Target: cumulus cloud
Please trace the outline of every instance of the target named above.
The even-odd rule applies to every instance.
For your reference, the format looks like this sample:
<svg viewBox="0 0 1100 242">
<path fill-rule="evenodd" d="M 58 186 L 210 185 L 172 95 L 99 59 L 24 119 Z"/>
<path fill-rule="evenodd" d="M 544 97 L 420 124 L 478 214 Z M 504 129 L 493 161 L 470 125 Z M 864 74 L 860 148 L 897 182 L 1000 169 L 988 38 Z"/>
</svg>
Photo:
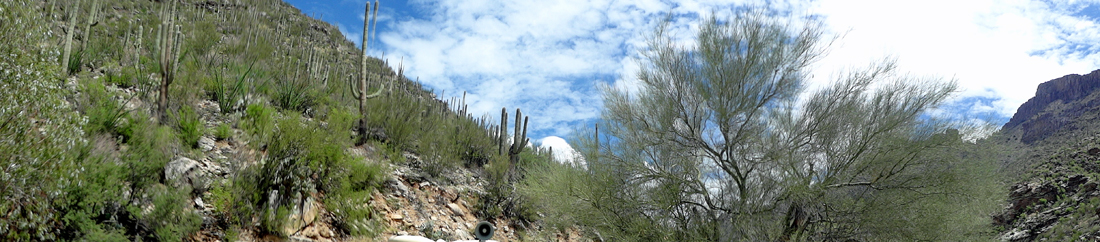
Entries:
<svg viewBox="0 0 1100 242">
<path fill-rule="evenodd" d="M 554 149 L 552 154 L 555 160 L 562 163 L 576 165 L 580 167 L 586 167 L 584 160 L 571 146 L 565 139 L 555 136 L 549 136 L 539 140 L 540 144 L 541 142 L 540 148 L 545 149 Z"/>
<path fill-rule="evenodd" d="M 834 70 L 884 56 L 893 56 L 898 58 L 901 69 L 916 75 L 929 75 L 957 79 L 963 91 L 951 102 L 957 102 L 956 114 L 984 113 L 992 109 L 1001 117 L 1011 116 L 1017 107 L 1031 97 L 1039 83 L 1071 73 L 1087 73 L 1100 67 L 1097 45 L 1100 35 L 1095 17 L 1077 15 L 1082 7 L 1096 2 L 1081 1 L 955 1 L 939 0 L 914 2 L 823 0 L 816 2 L 815 11 L 824 15 L 831 32 L 844 34 L 815 72 L 818 77 L 828 76 Z M 821 84 L 828 80 L 816 80 Z"/>
</svg>

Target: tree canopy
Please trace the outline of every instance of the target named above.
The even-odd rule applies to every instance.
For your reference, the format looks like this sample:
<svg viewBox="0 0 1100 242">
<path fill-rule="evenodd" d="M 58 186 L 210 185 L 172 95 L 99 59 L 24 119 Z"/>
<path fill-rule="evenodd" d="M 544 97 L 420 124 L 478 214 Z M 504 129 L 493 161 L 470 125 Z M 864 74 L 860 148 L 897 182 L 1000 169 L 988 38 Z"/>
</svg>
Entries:
<svg viewBox="0 0 1100 242">
<path fill-rule="evenodd" d="M 604 108 L 597 130 L 581 130 L 575 133 L 588 167 L 549 166 L 531 174 L 525 188 L 529 195 L 559 198 L 539 205 L 552 212 L 548 217 L 575 221 L 604 239 L 660 241 L 801 240 L 822 241 L 877 238 L 944 239 L 938 231 L 951 211 L 938 206 L 958 198 L 971 186 L 962 184 L 982 177 L 964 175 L 989 162 L 965 162 L 957 149 L 964 146 L 957 132 L 926 114 L 943 102 L 958 88 L 953 80 L 900 74 L 894 61 L 886 58 L 865 68 L 842 72 L 832 84 L 816 90 L 807 90 L 811 64 L 823 56 L 830 40 L 816 20 L 780 16 L 758 9 L 740 10 L 727 19 L 709 17 L 701 23 L 692 45 L 682 46 L 671 38 L 662 24 L 649 40 L 638 76 L 640 87 L 638 91 L 604 86 Z M 980 215 L 961 219 L 987 219 Z M 988 178 L 979 184 L 992 184 Z"/>
</svg>

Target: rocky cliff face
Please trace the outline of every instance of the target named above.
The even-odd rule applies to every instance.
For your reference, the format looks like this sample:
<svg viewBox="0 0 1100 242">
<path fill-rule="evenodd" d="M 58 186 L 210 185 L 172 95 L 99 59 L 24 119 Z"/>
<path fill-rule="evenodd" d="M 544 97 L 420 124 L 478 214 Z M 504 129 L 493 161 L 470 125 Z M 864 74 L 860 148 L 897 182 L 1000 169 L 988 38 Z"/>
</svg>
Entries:
<svg viewBox="0 0 1100 242">
<path fill-rule="evenodd" d="M 1012 118 L 992 140 L 990 144 L 997 146 L 1004 162 L 1004 169 L 1013 183 L 1007 190 L 1007 198 L 1004 209 L 1000 213 L 993 215 L 993 223 L 1000 233 L 1000 241 L 1100 241 L 1100 152 L 1100 69 L 1085 75 L 1067 75 L 1044 83 L 1039 86 L 1036 95 L 1020 107 Z"/>
<path fill-rule="evenodd" d="M 1020 141 L 1027 143 L 1031 143 L 1044 138 L 1051 133 L 1065 128 L 1069 121 L 1081 115 L 1084 108 L 1093 107 L 1100 103 L 1094 100 L 1083 103 L 1077 101 L 1088 98 L 1096 89 L 1100 88 L 1100 69 L 1085 75 L 1071 74 L 1042 83 L 1037 88 L 1036 95 L 1020 106 L 1009 122 L 1004 125 L 1002 129 L 1020 129 L 1023 133 Z M 1076 102 L 1080 105 L 1063 107 L 1067 104 Z M 1053 112 L 1043 112 L 1054 108 Z"/>
</svg>

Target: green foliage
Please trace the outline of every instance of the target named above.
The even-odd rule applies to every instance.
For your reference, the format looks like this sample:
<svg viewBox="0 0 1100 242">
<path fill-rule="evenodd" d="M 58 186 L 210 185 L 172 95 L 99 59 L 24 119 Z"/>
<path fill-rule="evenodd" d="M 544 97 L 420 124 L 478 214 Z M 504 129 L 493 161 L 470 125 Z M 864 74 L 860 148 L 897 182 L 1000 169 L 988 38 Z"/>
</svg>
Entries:
<svg viewBox="0 0 1100 242">
<path fill-rule="evenodd" d="M 311 83 L 306 80 L 294 77 L 288 78 L 282 78 L 278 77 L 273 81 L 274 87 L 270 95 L 274 104 L 284 110 L 300 112 L 305 113 L 311 111 L 315 106 L 319 104 L 321 96 L 314 86 L 316 84 Z"/>
<path fill-rule="evenodd" d="M 240 107 L 239 104 L 243 103 L 242 99 L 247 93 L 246 80 L 249 78 L 255 64 L 254 61 L 248 68 L 240 72 L 239 77 L 234 80 L 225 80 L 219 68 L 211 68 L 218 70 L 206 85 L 209 87 L 207 92 L 210 92 L 212 97 L 218 104 L 222 113 L 230 113 L 238 111 Z"/>
<path fill-rule="evenodd" d="M 182 143 L 185 147 L 196 148 L 198 147 L 198 141 L 205 132 L 204 129 L 201 118 L 194 111 L 190 106 L 182 106 L 178 112 L 176 129 L 180 132 L 179 136 Z"/>
<path fill-rule="evenodd" d="M 245 224 L 251 216 L 259 215 L 262 231 L 279 235 L 288 207 L 314 192 L 325 192 L 324 202 L 338 219 L 336 225 L 351 234 L 374 235 L 381 232 L 379 218 L 372 208 L 361 206 L 364 202 L 370 199 L 370 193 L 382 185 L 387 173 L 385 163 L 371 163 L 350 157 L 344 152 L 351 142 L 350 126 L 354 123 L 354 116 L 344 110 L 332 110 L 327 113 L 327 126 L 303 120 L 298 114 L 292 113 L 276 120 L 275 130 L 267 145 L 268 159 L 260 166 L 241 171 L 231 187 L 237 195 L 229 202 L 234 208 L 236 218 Z M 245 122 L 258 123 L 264 108 L 260 106 L 250 106 Z"/>
<path fill-rule="evenodd" d="M 190 35 L 190 39 L 186 42 L 188 50 L 192 51 L 198 55 L 205 55 L 219 43 L 222 35 L 217 31 L 217 27 L 213 21 L 209 20 L 201 20 L 192 26 L 193 30 L 189 31 Z"/>
<path fill-rule="evenodd" d="M 121 71 L 116 69 L 108 70 L 104 73 L 105 83 L 108 84 L 114 85 L 120 88 L 128 88 L 138 86 L 138 80 L 135 76 L 137 72 L 135 68 L 131 67 L 123 67 Z"/>
<path fill-rule="evenodd" d="M 61 200 L 55 205 L 65 211 L 61 219 L 65 225 L 62 235 L 65 240 L 127 241 L 124 231 L 118 229 L 123 225 L 116 220 L 103 219 L 107 217 L 126 216 L 122 208 L 128 203 L 120 196 L 126 188 L 123 183 L 126 177 L 125 166 L 119 165 L 103 147 L 111 147 L 114 139 L 98 139 L 95 144 L 89 144 L 76 151 L 79 157 L 76 166 L 84 170 L 74 178 L 78 181 L 76 186 L 68 187 L 65 192 L 65 199 Z"/>
<path fill-rule="evenodd" d="M 77 90 L 63 88 L 60 82 L 65 73 L 57 58 L 60 54 L 56 48 L 44 47 L 38 43 L 54 43 L 58 41 L 45 34 L 51 32 L 50 26 L 38 23 L 52 21 L 39 14 L 37 5 L 23 1 L 0 1 L 0 49 L 0 99 L 0 132 L 0 167 L 4 167 L 0 179 L 0 214 L 4 214 L 4 219 L 0 219 L 0 240 L 15 241 L 38 240 L 56 240 L 61 226 L 59 222 L 62 214 L 52 206 L 68 187 L 75 185 L 68 177 L 78 171 L 71 151 L 84 145 L 83 130 L 85 124 L 81 115 L 73 110 L 64 98 Z"/>
<path fill-rule="evenodd" d="M 88 122 L 85 126 L 85 132 L 92 134 L 104 133 L 117 134 L 127 114 L 124 106 L 115 99 L 113 94 L 109 93 L 106 89 L 104 85 L 96 80 L 92 79 L 83 84 L 82 92 L 86 95 L 87 106 L 84 107 L 84 113 L 88 118 Z"/>
<path fill-rule="evenodd" d="M 214 135 L 217 140 L 227 140 L 233 137 L 233 131 L 229 124 L 223 124 L 225 123 L 218 125 L 215 130 L 215 134 Z"/>
<path fill-rule="evenodd" d="M 821 24 L 812 20 L 795 24 L 762 8 L 737 11 L 730 19 L 709 18 L 701 24 L 694 47 L 684 47 L 666 34 L 666 24 L 659 27 L 644 52 L 645 59 L 638 76 L 643 87 L 638 92 L 604 87 L 604 109 L 599 124 L 600 132 L 577 131 L 576 146 L 584 153 L 587 166 L 543 165 L 528 173 L 520 193 L 530 196 L 534 206 L 543 210 L 548 220 L 560 227 L 574 221 L 610 241 L 709 241 L 930 240 L 967 241 L 989 236 L 988 216 L 998 196 L 981 190 L 999 191 L 996 177 L 988 173 L 995 164 L 987 157 L 974 160 L 962 159 L 963 144 L 957 132 L 950 136 L 946 124 L 920 117 L 946 99 L 957 88 L 953 82 L 930 78 L 914 78 L 897 74 L 892 60 L 843 74 L 834 84 L 803 94 L 808 67 L 824 53 Z M 960 212 L 962 206 L 979 212 Z"/>
<path fill-rule="evenodd" d="M 144 211 L 132 211 L 132 213 L 139 215 L 139 219 L 154 232 L 155 237 L 160 241 L 182 241 L 186 236 L 199 230 L 202 223 L 201 219 L 198 214 L 191 212 L 189 208 L 189 201 L 188 196 L 192 193 L 188 190 L 174 190 L 162 185 L 155 185 L 149 192 L 152 196 L 152 210 L 145 214 Z"/>
<path fill-rule="evenodd" d="M 347 159 L 331 169 L 333 182 L 326 190 L 330 191 L 324 201 L 327 208 L 334 213 L 336 226 L 354 236 L 366 236 L 370 237 L 377 236 L 382 230 L 382 216 L 372 208 L 363 206 L 371 200 L 371 193 L 381 187 L 387 176 L 386 164 L 381 162 L 372 162 L 355 159 Z"/>
<path fill-rule="evenodd" d="M 261 104 L 250 104 L 246 109 L 243 117 L 241 121 L 241 128 L 246 131 L 246 133 L 250 135 L 253 142 L 258 147 L 263 144 L 266 144 L 275 128 L 276 111 L 271 107 Z"/>
<path fill-rule="evenodd" d="M 83 65 L 85 64 L 83 59 L 85 51 L 80 49 L 70 56 L 66 65 L 66 71 L 71 74 L 74 74 L 80 71 Z"/>
</svg>

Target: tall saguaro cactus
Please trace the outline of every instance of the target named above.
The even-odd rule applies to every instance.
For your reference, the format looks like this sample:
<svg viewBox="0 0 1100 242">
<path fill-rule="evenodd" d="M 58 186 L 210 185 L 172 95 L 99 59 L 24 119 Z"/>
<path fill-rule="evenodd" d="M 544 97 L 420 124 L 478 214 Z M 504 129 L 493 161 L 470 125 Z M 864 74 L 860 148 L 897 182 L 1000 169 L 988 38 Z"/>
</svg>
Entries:
<svg viewBox="0 0 1100 242">
<path fill-rule="evenodd" d="M 368 72 L 368 56 L 369 42 L 372 31 L 376 26 L 379 1 L 375 0 L 373 14 L 371 11 L 371 6 L 369 2 L 366 4 L 365 11 L 364 28 L 362 40 L 362 62 L 360 76 L 357 84 L 352 87 L 353 94 L 359 102 L 359 106 L 360 116 L 358 134 L 359 139 L 358 143 L 362 144 L 368 139 L 367 124 L 368 119 L 367 104 L 367 100 L 381 96 L 383 91 L 387 89 L 387 84 L 382 84 L 374 93 L 368 93 L 368 85 L 371 81 L 381 83 L 384 78 L 378 74 Z M 403 58 L 399 64 L 399 70 L 396 76 L 391 77 L 389 86 L 392 87 L 392 83 L 403 76 Z"/>
<path fill-rule="evenodd" d="M 527 131 L 528 117 L 523 116 L 519 108 L 516 109 L 516 116 L 515 120 L 512 144 L 505 150 L 505 146 L 507 135 L 508 118 L 507 115 L 506 108 L 502 108 L 501 124 L 499 128 L 498 147 L 498 151 L 502 156 L 506 150 L 511 164 L 516 164 L 519 159 L 519 155 L 528 144 Z M 521 128 L 520 119 L 523 118 L 522 129 Z"/>
<path fill-rule="evenodd" d="M 67 29 L 65 45 L 63 52 L 62 62 L 60 64 L 68 69 L 69 64 L 71 56 L 72 48 L 72 42 L 76 24 L 77 24 L 76 18 L 82 1 L 79 0 L 74 3 L 75 6 L 72 9 L 69 14 L 69 25 Z M 73 73 L 67 73 L 71 75 Z"/>
<path fill-rule="evenodd" d="M 97 20 L 99 7 L 98 0 L 93 0 L 92 7 L 90 10 L 90 15 L 87 20 L 84 29 L 84 37 L 82 41 L 81 48 L 82 53 L 87 50 L 87 46 L 90 41 L 91 33 L 91 27 L 98 24 Z"/>
<path fill-rule="evenodd" d="M 178 70 L 178 62 L 180 58 L 180 49 L 182 42 L 182 36 L 181 27 L 175 23 L 177 17 L 175 1 L 165 6 L 161 10 L 162 21 L 158 30 L 158 36 L 156 40 L 158 62 L 160 66 L 161 83 L 157 109 L 161 122 L 165 122 L 167 112 L 169 87 L 174 80 L 176 71 Z"/>
</svg>

